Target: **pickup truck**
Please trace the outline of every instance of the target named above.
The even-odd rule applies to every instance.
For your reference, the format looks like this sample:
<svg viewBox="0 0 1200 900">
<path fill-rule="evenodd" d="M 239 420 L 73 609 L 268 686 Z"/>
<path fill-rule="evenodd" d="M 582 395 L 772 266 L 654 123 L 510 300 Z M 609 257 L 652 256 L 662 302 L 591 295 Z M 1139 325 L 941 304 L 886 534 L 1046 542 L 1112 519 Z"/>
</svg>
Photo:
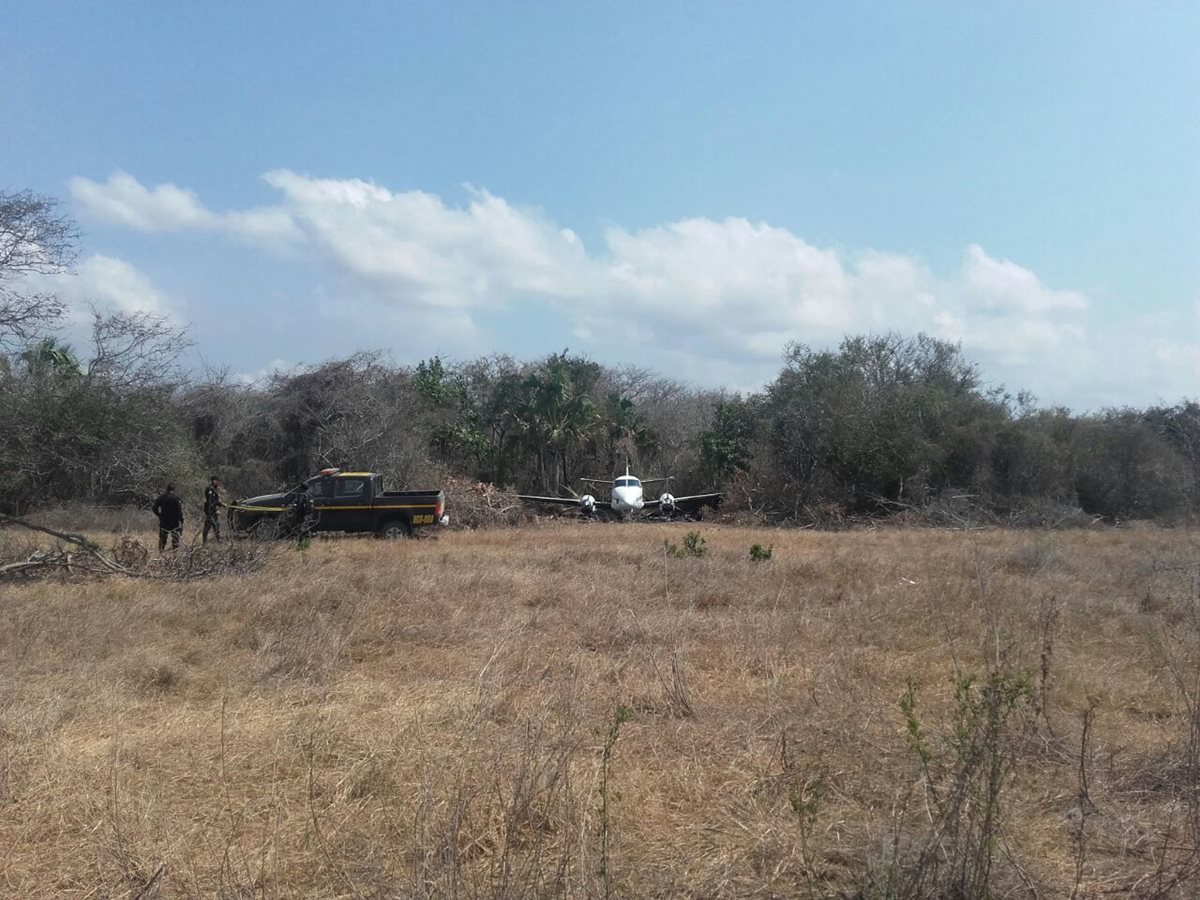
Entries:
<svg viewBox="0 0 1200 900">
<path fill-rule="evenodd" d="M 242 499 L 228 505 L 228 517 L 231 530 L 236 533 L 269 531 L 274 534 L 284 534 L 295 530 L 297 524 L 292 519 L 292 505 L 299 490 L 306 485 L 312 501 L 313 516 L 308 525 L 309 531 L 358 533 L 371 532 L 382 538 L 410 537 L 416 527 L 448 524 L 444 492 L 440 490 L 384 491 L 382 475 L 369 472 L 343 472 L 338 469 L 324 469 L 320 473 L 288 491 Z"/>
</svg>

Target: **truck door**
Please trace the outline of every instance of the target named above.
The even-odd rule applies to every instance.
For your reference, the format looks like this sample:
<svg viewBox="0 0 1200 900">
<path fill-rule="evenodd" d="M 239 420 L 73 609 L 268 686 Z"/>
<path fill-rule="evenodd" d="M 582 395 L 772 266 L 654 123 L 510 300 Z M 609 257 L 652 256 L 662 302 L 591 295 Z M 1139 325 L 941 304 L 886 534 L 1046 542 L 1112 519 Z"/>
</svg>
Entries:
<svg viewBox="0 0 1200 900">
<path fill-rule="evenodd" d="M 333 479 L 328 476 L 308 481 L 308 491 L 312 501 L 315 520 L 312 530 L 319 531 L 336 530 L 337 526 L 328 524 L 325 513 L 333 499 L 334 489 Z"/>
<path fill-rule="evenodd" d="M 334 522 L 325 526 L 327 530 L 339 530 L 349 532 L 358 532 L 371 530 L 372 501 L 369 476 L 340 476 L 333 479 L 334 485 L 333 497 L 324 509 L 334 518 Z"/>
</svg>

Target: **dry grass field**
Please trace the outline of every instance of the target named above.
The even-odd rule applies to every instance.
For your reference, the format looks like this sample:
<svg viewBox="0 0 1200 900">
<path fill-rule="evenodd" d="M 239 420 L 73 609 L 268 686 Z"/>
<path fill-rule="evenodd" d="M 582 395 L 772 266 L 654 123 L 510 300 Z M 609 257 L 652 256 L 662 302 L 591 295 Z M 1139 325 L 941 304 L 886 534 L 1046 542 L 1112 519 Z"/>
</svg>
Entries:
<svg viewBox="0 0 1200 900">
<path fill-rule="evenodd" d="M 892 530 L 822 533 L 711 526 L 577 524 L 441 534 L 437 539 L 391 543 L 345 539 L 281 548 L 261 573 L 180 583 L 119 579 L 41 580 L 0 585 L 0 895 L 7 897 L 938 897 L 1195 897 L 1200 803 L 1196 780 L 1200 739 L 1200 535 L 1150 528 L 1055 533 Z M 663 552 L 695 526 L 708 546 L 703 558 L 676 558 Z M 753 544 L 774 545 L 771 560 L 751 561 Z"/>
</svg>

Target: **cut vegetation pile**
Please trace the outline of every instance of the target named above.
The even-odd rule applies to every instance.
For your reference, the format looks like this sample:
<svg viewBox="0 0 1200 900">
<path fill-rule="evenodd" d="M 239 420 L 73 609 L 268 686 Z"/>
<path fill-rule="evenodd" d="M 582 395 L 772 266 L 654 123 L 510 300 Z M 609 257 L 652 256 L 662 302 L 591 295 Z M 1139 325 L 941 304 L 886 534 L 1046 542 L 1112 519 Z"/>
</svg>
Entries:
<svg viewBox="0 0 1200 900">
<path fill-rule="evenodd" d="M 443 533 L 437 541 L 316 541 L 305 551 L 282 547 L 259 572 L 181 581 L 60 575 L 0 584 L 0 895 L 94 897 L 521 897 L 526 896 L 1193 897 L 1200 893 L 1200 541 L 1192 532 L 1151 529 L 1056 532 L 857 531 L 838 534 L 695 526 L 585 524 Z"/>
</svg>

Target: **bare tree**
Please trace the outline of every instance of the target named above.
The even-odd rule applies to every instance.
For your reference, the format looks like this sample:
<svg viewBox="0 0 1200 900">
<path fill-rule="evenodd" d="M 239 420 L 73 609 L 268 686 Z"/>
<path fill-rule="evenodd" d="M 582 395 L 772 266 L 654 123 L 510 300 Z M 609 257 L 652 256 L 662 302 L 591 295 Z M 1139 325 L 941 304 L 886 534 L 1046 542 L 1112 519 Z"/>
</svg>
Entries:
<svg viewBox="0 0 1200 900">
<path fill-rule="evenodd" d="M 87 367 L 87 380 L 101 380 L 115 389 L 141 389 L 175 384 L 182 380 L 179 364 L 181 354 L 192 345 L 188 329 L 177 326 L 165 317 L 151 313 L 104 313 L 94 311 L 92 332 L 93 355 Z"/>
<path fill-rule="evenodd" d="M 16 285 L 27 276 L 37 274 L 55 274 L 66 270 L 76 258 L 78 232 L 73 220 L 59 213 L 56 199 L 25 191 L 13 193 L 0 192 L 0 349 L 9 349 L 32 338 L 61 317 L 66 308 L 60 298 L 48 293 L 22 291 Z"/>
<path fill-rule="evenodd" d="M 175 399 L 184 375 L 179 369 L 179 355 L 188 344 L 186 331 L 157 316 L 120 314 L 96 314 L 91 351 L 84 362 L 50 339 L 31 345 L 20 356 L 21 366 L 11 368 L 0 382 L 0 508 L 18 510 L 59 500 L 144 499 L 166 478 L 185 482 L 198 474 L 197 450 Z"/>
</svg>

